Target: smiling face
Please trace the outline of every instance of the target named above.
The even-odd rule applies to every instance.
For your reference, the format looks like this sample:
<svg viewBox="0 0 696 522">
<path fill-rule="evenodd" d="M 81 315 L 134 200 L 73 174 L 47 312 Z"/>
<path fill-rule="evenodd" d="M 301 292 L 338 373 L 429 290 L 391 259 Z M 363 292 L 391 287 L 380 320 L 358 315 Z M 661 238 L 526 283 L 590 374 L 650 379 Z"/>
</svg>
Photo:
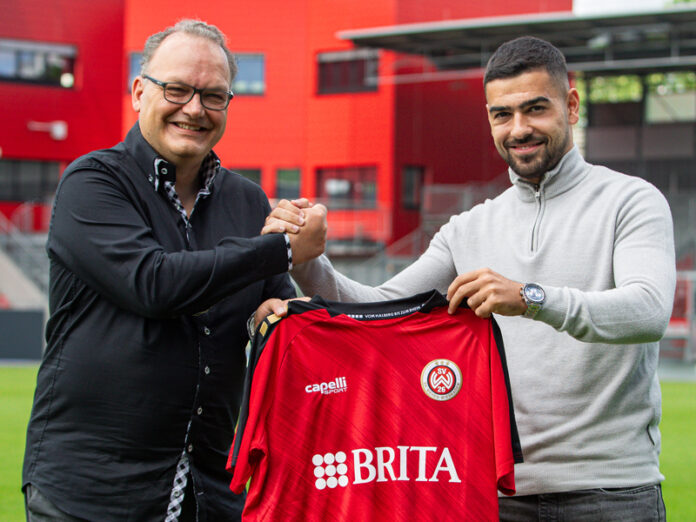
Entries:
<svg viewBox="0 0 696 522">
<path fill-rule="evenodd" d="M 227 111 L 216 111 L 205 109 L 200 102 L 200 97 L 197 93 L 186 105 L 178 105 L 165 100 L 162 88 L 150 81 L 139 76 L 134 80 L 132 92 L 132 104 L 135 111 L 139 113 L 139 125 L 144 138 L 163 158 L 179 167 L 197 168 L 205 157 L 222 136 L 226 125 Z M 230 69 L 224 52 L 216 43 L 201 37 L 178 32 L 166 37 L 152 57 L 147 67 L 147 75 L 164 82 L 180 82 L 199 88 L 230 90 Z"/>
<path fill-rule="evenodd" d="M 513 77 L 497 79 L 487 83 L 485 88 L 488 116 L 495 145 L 501 156 L 517 174 L 533 183 L 539 183 L 545 172 L 553 168 L 558 162 L 573 146 L 571 126 L 578 122 L 579 100 L 577 89 L 567 89 L 556 81 L 543 69 L 536 69 Z"/>
</svg>

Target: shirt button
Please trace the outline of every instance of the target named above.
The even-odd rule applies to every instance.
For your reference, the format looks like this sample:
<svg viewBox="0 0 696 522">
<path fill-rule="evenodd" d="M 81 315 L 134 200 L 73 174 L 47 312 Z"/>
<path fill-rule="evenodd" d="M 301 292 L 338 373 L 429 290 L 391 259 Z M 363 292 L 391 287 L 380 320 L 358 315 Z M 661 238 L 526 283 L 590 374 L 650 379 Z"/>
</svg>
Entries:
<svg viewBox="0 0 696 522">
<path fill-rule="evenodd" d="M 209 336 L 211 334 L 211 330 L 206 326 L 207 327 L 204 327 L 203 331 L 206 336 Z"/>
<path fill-rule="evenodd" d="M 202 407 L 198 407 L 197 412 L 198 415 L 201 415 L 203 413 L 203 409 Z"/>
<path fill-rule="evenodd" d="M 207 365 L 204 369 L 204 371 L 206 375 L 210 374 L 211 369 L 210 371 L 209 365 L 208 367 Z"/>
<path fill-rule="evenodd" d="M 193 445 L 191 444 L 189 444 L 187 448 L 188 453 L 192 453 L 193 451 Z"/>
</svg>

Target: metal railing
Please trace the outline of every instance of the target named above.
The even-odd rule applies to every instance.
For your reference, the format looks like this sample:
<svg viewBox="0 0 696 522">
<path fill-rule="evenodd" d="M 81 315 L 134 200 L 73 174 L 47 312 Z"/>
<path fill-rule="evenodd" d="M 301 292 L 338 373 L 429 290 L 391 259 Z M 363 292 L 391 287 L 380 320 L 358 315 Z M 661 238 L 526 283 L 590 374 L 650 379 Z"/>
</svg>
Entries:
<svg viewBox="0 0 696 522">
<path fill-rule="evenodd" d="M 671 318 L 665 334 L 661 342 L 661 357 L 680 360 L 691 363 L 696 361 L 696 271 L 678 271 L 674 304 Z"/>
<path fill-rule="evenodd" d="M 382 252 L 362 262 L 343 264 L 342 271 L 348 276 L 365 284 L 376 285 L 388 279 L 410 264 L 424 252 L 433 236 L 451 216 L 467 210 L 489 198 L 493 198 L 507 188 L 503 179 L 508 180 L 506 172 L 494 181 L 487 183 L 471 183 L 464 185 L 454 185 L 438 184 L 424 186 L 422 197 L 423 204 L 420 227 L 386 247 Z"/>
<path fill-rule="evenodd" d="M 45 241 L 45 235 L 27 234 L 21 232 L 15 224 L 0 213 L 0 247 L 20 268 L 29 278 L 45 295 L 48 291 L 49 279 L 48 259 L 44 249 Z"/>
</svg>

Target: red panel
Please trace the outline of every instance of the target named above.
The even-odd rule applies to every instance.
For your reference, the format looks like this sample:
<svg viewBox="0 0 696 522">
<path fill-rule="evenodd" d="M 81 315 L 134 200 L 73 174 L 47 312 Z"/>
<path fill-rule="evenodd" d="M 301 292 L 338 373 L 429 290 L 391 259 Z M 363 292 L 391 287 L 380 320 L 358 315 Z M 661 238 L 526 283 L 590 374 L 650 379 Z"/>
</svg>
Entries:
<svg viewBox="0 0 696 522">
<path fill-rule="evenodd" d="M 4 38 L 75 45 L 77 49 L 75 88 L 71 89 L 4 82 L 0 82 L 0 112 L 3 116 L 3 124 L 0 130 L 0 146 L 4 158 L 56 160 L 69 161 L 93 149 L 111 146 L 120 139 L 121 117 L 120 103 L 124 85 L 122 62 L 123 20 L 123 0 L 36 0 L 31 2 L 11 2 L 4 6 L 0 18 L 0 34 Z M 52 139 L 47 132 L 28 130 L 28 121 L 49 122 L 55 120 L 66 121 L 68 128 L 67 140 L 59 141 Z"/>
<path fill-rule="evenodd" d="M 79 48 L 76 88 L 71 90 L 0 82 L 0 109 L 4 117 L 0 141 L 3 157 L 68 161 L 93 149 L 107 147 L 118 141 L 136 120 L 125 85 L 129 52 L 141 50 L 147 36 L 185 17 L 202 19 L 219 26 L 229 39 L 229 47 L 236 53 L 263 53 L 266 60 L 266 93 L 261 96 L 237 96 L 230 107 L 226 134 L 215 149 L 226 167 L 262 168 L 262 186 L 271 198 L 275 195 L 275 171 L 279 168 L 301 168 L 303 196 L 315 197 L 315 169 L 327 166 L 378 165 L 378 200 L 380 220 L 394 230 L 385 237 L 397 238 L 418 225 L 418 212 L 401 210 L 399 173 L 404 164 L 425 165 L 429 182 L 450 183 L 489 179 L 505 169 L 492 144 L 484 110 L 483 92 L 480 79 L 401 85 L 381 84 L 375 93 L 317 95 L 317 55 L 321 52 L 350 49 L 352 44 L 335 36 L 341 30 L 437 20 L 513 14 L 519 12 L 566 11 L 572 8 L 572 0 L 537 0 L 523 5 L 503 0 L 473 3 L 448 0 L 315 0 L 240 2 L 215 1 L 194 3 L 182 0 L 37 0 L 6 5 L 0 18 L 1 37 L 73 44 Z M 44 133 L 27 130 L 27 121 L 63 120 L 68 123 L 68 140 L 57 142 Z M 379 74 L 388 75 L 408 64 L 423 68 L 418 59 L 381 52 Z M 337 212 L 337 221 L 375 219 L 369 212 L 353 213 Z"/>
<path fill-rule="evenodd" d="M 237 95 L 230 105 L 225 135 L 215 149 L 225 167 L 262 168 L 262 186 L 272 198 L 275 194 L 275 171 L 279 168 L 301 168 L 304 172 L 307 153 L 307 103 L 311 93 L 309 82 L 311 64 L 307 44 L 307 28 L 308 18 L 306 2 L 198 2 L 193 8 L 191 2 L 179 0 L 152 0 L 146 3 L 128 0 L 126 12 L 126 52 L 141 50 L 148 35 L 163 29 L 182 18 L 197 18 L 216 25 L 227 35 L 229 48 L 235 53 L 261 53 L 265 55 L 266 91 L 262 96 Z M 125 131 L 137 118 L 130 108 L 130 98 L 124 98 Z"/>
<path fill-rule="evenodd" d="M 24 232 L 44 232 L 48 230 L 51 210 L 50 206 L 37 203 L 30 203 L 6 201 L 0 201 L 0 213 L 17 228 Z"/>
<path fill-rule="evenodd" d="M 395 152 L 397 173 L 406 165 L 417 165 L 426 167 L 426 184 L 457 184 L 475 181 L 488 181 L 505 174 L 506 166 L 494 147 L 485 110 L 485 100 L 481 76 L 444 81 L 429 81 L 399 85 L 396 90 L 395 118 Z M 572 0 L 543 0 L 522 4 L 501 0 L 475 3 L 471 2 L 400 0 L 397 18 L 399 23 L 413 23 L 429 21 L 508 15 L 523 12 L 527 13 L 572 10 Z M 394 202 L 393 241 L 418 227 L 420 219 L 418 211 L 402 209 L 399 183 L 395 183 L 393 194 Z M 399 56 L 400 67 L 392 74 L 419 73 L 435 70 L 426 60 L 411 56 Z"/>
<path fill-rule="evenodd" d="M 430 182 L 449 183 L 488 179 L 506 169 L 490 140 L 480 80 L 430 83 L 398 87 L 383 83 L 376 92 L 323 95 L 316 94 L 317 70 L 317 53 L 350 49 L 352 44 L 335 37 L 339 30 L 389 25 L 430 20 L 502 15 L 522 11 L 516 4 L 503 0 L 478 3 L 435 0 L 428 2 L 417 0 L 300 0 L 293 2 L 270 1 L 247 3 L 216 2 L 191 6 L 190 2 L 155 0 L 145 3 L 126 0 L 126 51 L 141 49 L 146 36 L 184 17 L 196 17 L 217 25 L 228 35 L 230 48 L 235 52 L 257 52 L 266 55 L 266 93 L 261 97 L 239 96 L 231 104 L 226 134 L 215 149 L 227 167 L 262 168 L 262 185 L 270 197 L 274 196 L 276 168 L 300 167 L 302 174 L 301 193 L 311 198 L 315 196 L 315 169 L 328 166 L 372 164 L 378 167 L 378 201 L 380 213 L 392 216 L 385 223 L 393 222 L 394 239 L 418 226 L 418 212 L 401 210 L 398 176 L 403 164 L 426 165 Z M 538 0 L 523 7 L 525 12 L 570 10 L 571 0 Z M 403 59 L 385 51 L 380 57 L 380 73 L 391 74 Z M 349 213 L 329 209 L 336 223 L 355 220 L 357 225 L 371 213 L 363 212 Z M 124 131 L 136 120 L 128 100 L 124 99 Z"/>
<path fill-rule="evenodd" d="M 352 43 L 335 38 L 336 32 L 343 29 L 389 25 L 393 24 L 398 0 L 376 2 L 367 0 L 337 0 L 330 2 L 319 0 L 311 0 L 309 35 L 311 70 L 311 96 L 308 108 L 308 167 L 305 173 L 309 197 L 314 196 L 314 173 L 316 169 L 329 165 L 347 165 L 370 164 L 377 166 L 377 199 L 382 213 L 392 214 L 393 193 L 394 89 L 389 85 L 380 85 L 374 93 L 316 95 L 317 73 L 314 63 L 318 53 L 352 48 Z M 391 53 L 381 53 L 379 70 L 389 69 L 393 58 Z M 354 219 L 358 222 L 369 215 L 363 212 L 355 212 Z M 344 219 L 342 215 L 337 217 L 337 221 Z M 385 237 L 392 236 L 390 230 Z"/>
</svg>

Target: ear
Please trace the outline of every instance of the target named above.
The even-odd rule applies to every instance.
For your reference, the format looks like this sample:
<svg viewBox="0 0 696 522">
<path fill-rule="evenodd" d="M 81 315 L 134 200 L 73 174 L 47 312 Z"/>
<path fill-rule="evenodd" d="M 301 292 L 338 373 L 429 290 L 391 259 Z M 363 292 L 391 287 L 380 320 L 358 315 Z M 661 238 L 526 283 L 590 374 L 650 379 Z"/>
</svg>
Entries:
<svg viewBox="0 0 696 522">
<path fill-rule="evenodd" d="M 485 105 L 486 116 L 488 121 L 492 128 L 493 123 L 492 120 L 492 116 L 489 110 L 489 105 L 487 102 Z"/>
<path fill-rule="evenodd" d="M 567 94 L 566 101 L 566 106 L 568 113 L 568 119 L 570 124 L 572 125 L 576 124 L 579 120 L 579 111 L 580 109 L 579 94 L 576 88 L 570 88 Z"/>
<path fill-rule="evenodd" d="M 132 106 L 135 112 L 140 112 L 141 104 L 141 99 L 143 94 L 144 88 L 144 82 L 142 76 L 136 76 L 133 82 L 131 92 L 131 98 Z"/>
</svg>

